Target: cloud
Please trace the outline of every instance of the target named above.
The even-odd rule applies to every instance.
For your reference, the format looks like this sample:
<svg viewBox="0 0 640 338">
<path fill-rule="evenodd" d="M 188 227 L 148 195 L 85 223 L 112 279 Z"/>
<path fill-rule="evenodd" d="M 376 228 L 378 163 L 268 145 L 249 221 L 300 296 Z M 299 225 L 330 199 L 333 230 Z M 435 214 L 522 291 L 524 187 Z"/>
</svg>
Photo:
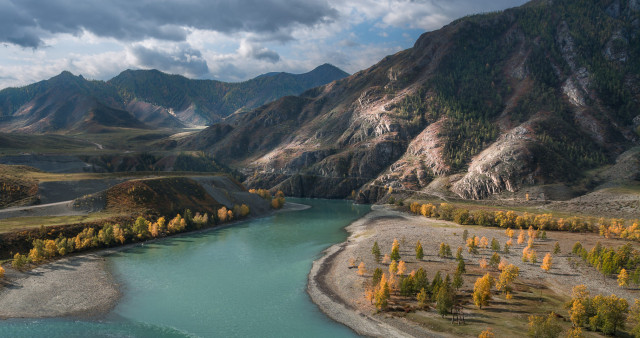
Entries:
<svg viewBox="0 0 640 338">
<path fill-rule="evenodd" d="M 246 58 L 253 58 L 251 59 L 270 61 L 268 62 L 274 63 L 279 62 L 280 58 L 279 54 L 267 48 L 255 45 L 246 40 L 242 40 L 238 49 L 238 54 Z"/>
<path fill-rule="evenodd" d="M 311 26 L 332 20 L 339 14 L 324 1 L 287 0 L 189 0 L 165 0 L 160 2 L 152 0 L 81 0 L 0 0 L 0 41 L 19 45 L 25 47 L 40 47 L 47 35 L 65 33 L 77 35 L 87 31 L 98 36 L 133 42 L 151 38 L 172 41 L 185 41 L 190 29 L 200 29 L 226 33 L 241 32 L 249 32 L 270 34 L 280 40 L 287 40 L 287 31 L 300 25 Z"/>
<path fill-rule="evenodd" d="M 323 63 L 331 63 L 351 73 L 370 67 L 385 56 L 411 46 L 423 31 L 434 30 L 455 19 L 468 14 L 497 10 L 524 4 L 524 0 L 290 0 L 0 0 L 0 75 L 0 88 L 24 85 L 55 76 L 65 69 L 92 79 L 107 80 L 125 69 L 150 68 L 194 78 L 213 78 L 225 81 L 243 81 L 263 73 L 282 71 L 296 73 L 306 72 Z"/>
<path fill-rule="evenodd" d="M 201 52 L 193 49 L 184 43 L 168 51 L 153 48 L 149 48 L 142 45 L 136 45 L 129 48 L 130 53 L 132 54 L 138 67 L 143 68 L 151 68 L 158 69 L 162 71 L 174 74 L 181 74 L 190 77 L 200 77 L 209 73 L 209 69 L 206 61 L 202 56 Z"/>
</svg>

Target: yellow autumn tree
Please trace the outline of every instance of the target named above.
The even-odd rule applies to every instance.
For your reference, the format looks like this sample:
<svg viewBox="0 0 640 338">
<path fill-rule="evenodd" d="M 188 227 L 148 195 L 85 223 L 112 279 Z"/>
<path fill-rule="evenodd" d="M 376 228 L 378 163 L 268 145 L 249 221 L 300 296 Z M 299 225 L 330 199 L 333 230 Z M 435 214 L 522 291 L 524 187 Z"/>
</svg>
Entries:
<svg viewBox="0 0 640 338">
<path fill-rule="evenodd" d="M 629 282 L 629 275 L 626 269 L 622 268 L 617 278 L 618 285 L 621 287 L 625 287 L 628 286 Z"/>
<path fill-rule="evenodd" d="M 375 288 L 369 285 L 365 289 L 365 298 L 371 303 L 369 304 L 373 304 L 375 297 Z"/>
<path fill-rule="evenodd" d="M 397 261 L 393 260 L 389 266 L 389 272 L 391 276 L 392 276 L 398 273 L 398 265 Z"/>
<path fill-rule="evenodd" d="M 405 262 L 401 260 L 398 264 L 397 270 L 397 274 L 400 275 L 404 275 L 404 274 L 406 271 L 406 264 Z"/>
<path fill-rule="evenodd" d="M 479 247 L 482 248 L 487 248 L 489 244 L 489 242 L 487 238 L 483 236 L 480 240 Z"/>
<path fill-rule="evenodd" d="M 358 275 L 362 276 L 366 274 L 367 272 L 366 267 L 364 262 L 361 262 L 358 267 Z"/>
<path fill-rule="evenodd" d="M 31 249 L 28 255 L 29 260 L 34 263 L 37 264 L 43 261 L 44 259 L 44 257 L 42 257 L 36 248 L 32 248 L 34 249 Z"/>
<path fill-rule="evenodd" d="M 412 202 L 410 205 L 410 209 L 411 213 L 418 214 L 420 213 L 421 205 L 417 202 Z"/>
<path fill-rule="evenodd" d="M 483 270 L 487 268 L 488 264 L 486 259 L 482 258 L 483 259 L 480 259 L 478 263 L 481 269 L 483 269 Z"/>
<path fill-rule="evenodd" d="M 552 267 L 553 262 L 552 261 L 553 259 L 551 254 L 549 253 L 547 253 L 543 259 L 543 261 L 541 267 L 544 271 L 548 272 Z"/>
<path fill-rule="evenodd" d="M 57 246 L 54 240 L 47 240 L 45 241 L 44 250 L 44 254 L 46 258 L 51 258 L 55 256 L 57 254 L 58 250 Z"/>
<path fill-rule="evenodd" d="M 519 244 L 519 245 L 524 243 L 525 238 L 525 234 L 523 230 L 521 228 L 519 235 L 518 234 L 517 244 Z"/>
<path fill-rule="evenodd" d="M 388 304 L 388 300 L 390 297 L 390 290 L 386 274 L 383 274 L 374 295 L 376 307 L 380 310 L 385 310 Z"/>
<path fill-rule="evenodd" d="M 166 221 L 165 217 L 159 217 L 156 222 L 156 223 L 158 227 L 158 231 L 159 233 L 163 233 L 166 232 Z"/>
<path fill-rule="evenodd" d="M 510 228 L 507 228 L 505 231 L 506 236 L 511 239 L 512 237 L 513 239 L 514 234 L 514 230 Z"/>
<path fill-rule="evenodd" d="M 474 285 L 474 289 L 473 296 L 474 304 L 480 308 L 487 305 L 489 300 L 491 300 L 491 289 L 494 283 L 493 277 L 488 273 L 482 277 L 477 279 Z"/>
<path fill-rule="evenodd" d="M 503 271 L 508 265 L 508 261 L 506 259 L 502 258 L 498 266 L 498 270 Z"/>
<path fill-rule="evenodd" d="M 159 233 L 159 229 L 157 221 L 153 223 L 149 223 L 148 226 L 148 230 L 151 236 L 155 238 L 158 237 Z"/>
<path fill-rule="evenodd" d="M 0 278 L 4 278 L 5 273 L 5 269 L 1 266 L 0 267 Z"/>
<path fill-rule="evenodd" d="M 391 260 L 390 261 L 390 256 L 387 254 L 385 254 L 382 260 L 382 264 L 389 264 Z"/>
<path fill-rule="evenodd" d="M 223 223 L 227 221 L 228 213 L 228 211 L 226 207 L 224 205 L 222 208 L 218 209 L 217 213 L 218 219 L 219 219 L 221 223 Z"/>
<path fill-rule="evenodd" d="M 421 215 L 426 216 L 424 217 L 429 217 L 433 216 L 435 210 L 435 206 L 433 204 L 429 203 L 430 204 L 423 204 L 420 211 Z"/>
<path fill-rule="evenodd" d="M 509 264 L 503 268 L 501 273 L 499 276 L 496 286 L 497 289 L 506 293 L 510 293 L 511 289 L 510 285 L 519 275 L 519 268 L 513 264 Z"/>
<path fill-rule="evenodd" d="M 495 336 L 491 328 L 487 328 L 487 329 L 483 331 L 479 334 L 478 338 L 494 338 Z"/>
<path fill-rule="evenodd" d="M 125 240 L 124 231 L 120 226 L 121 225 L 114 225 L 113 230 L 114 237 L 120 244 L 124 244 Z"/>
<path fill-rule="evenodd" d="M 249 215 L 250 213 L 250 208 L 246 204 L 242 204 L 240 208 L 240 215 L 241 217 L 245 217 Z"/>
</svg>

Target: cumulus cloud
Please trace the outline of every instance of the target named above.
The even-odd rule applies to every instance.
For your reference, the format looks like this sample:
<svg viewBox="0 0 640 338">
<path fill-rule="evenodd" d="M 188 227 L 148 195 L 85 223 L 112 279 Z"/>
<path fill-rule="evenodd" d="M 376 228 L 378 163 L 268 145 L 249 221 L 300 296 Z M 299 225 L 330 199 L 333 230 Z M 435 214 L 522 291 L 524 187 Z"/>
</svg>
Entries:
<svg viewBox="0 0 640 338">
<path fill-rule="evenodd" d="M 107 80 L 127 68 L 157 69 L 194 78 L 213 78 L 225 81 L 243 81 L 263 73 L 278 71 L 301 73 L 327 62 L 353 73 L 373 65 L 385 56 L 412 46 L 421 32 L 435 30 L 455 19 L 465 15 L 502 9 L 523 4 L 525 0 L 291 0 L 10 0 L 0 0 L 0 45 L 4 46 L 0 58 L 0 87 L 25 85 L 56 75 L 65 69 L 89 78 Z"/>
<path fill-rule="evenodd" d="M 165 72 L 176 74 L 181 74 L 190 77 L 200 77 L 209 73 L 209 69 L 206 61 L 202 56 L 201 52 L 193 49 L 187 45 L 182 44 L 168 51 L 153 48 L 149 48 L 142 45 L 136 45 L 129 48 L 130 53 L 132 54 L 138 67 L 143 68 L 152 68 L 161 70 Z"/>
<path fill-rule="evenodd" d="M 88 31 L 98 36 L 130 41 L 138 41 L 149 38 L 173 41 L 184 41 L 190 28 L 201 29 L 227 33 L 238 32 L 252 32 L 276 34 L 279 39 L 283 39 L 283 29 L 291 29 L 299 25 L 314 25 L 332 20 L 339 14 L 324 1 L 286 0 L 193 0 L 189 1 L 175 0 L 167 0 L 160 2 L 152 0 L 84 0 L 80 1 L 64 0 L 0 0 L 0 40 L 26 47 L 37 47 L 43 44 L 43 35 L 61 33 L 80 34 L 84 31 Z"/>
<path fill-rule="evenodd" d="M 242 40 L 238 49 L 238 54 L 246 58 L 252 58 L 258 60 L 263 60 L 275 63 L 279 61 L 280 57 L 278 53 L 269 49 L 252 43 L 246 40 Z"/>
</svg>

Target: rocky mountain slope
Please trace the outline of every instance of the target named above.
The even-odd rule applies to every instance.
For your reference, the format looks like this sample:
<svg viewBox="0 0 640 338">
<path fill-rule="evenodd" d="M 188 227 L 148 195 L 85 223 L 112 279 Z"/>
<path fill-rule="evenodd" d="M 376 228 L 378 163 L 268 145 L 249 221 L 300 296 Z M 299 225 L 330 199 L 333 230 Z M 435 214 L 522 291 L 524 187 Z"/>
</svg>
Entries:
<svg viewBox="0 0 640 338">
<path fill-rule="evenodd" d="M 8 88 L 0 91 L 0 132 L 30 133 L 92 131 L 97 132 L 117 127 L 136 128 L 181 128 L 198 125 L 208 125 L 238 111 L 250 109 L 284 96 L 298 94 L 306 90 L 349 75 L 332 65 L 323 65 L 310 72 L 303 74 L 277 73 L 264 75 L 242 83 L 230 83 L 208 80 L 193 80 L 177 75 L 170 75 L 154 70 L 125 71 L 108 82 L 87 80 L 66 71 L 53 78 L 20 88 Z"/>
<path fill-rule="evenodd" d="M 282 189 L 288 195 L 338 198 L 356 194 L 359 200 L 372 202 L 380 199 L 391 190 L 429 193 L 471 199 L 488 198 L 534 186 L 557 185 L 565 186 L 569 196 L 583 189 L 587 170 L 609 166 L 624 151 L 637 146 L 640 120 L 640 2 L 636 0 L 539 0 L 501 12 L 465 17 L 435 31 L 423 34 L 412 48 L 387 57 L 374 66 L 341 80 L 308 91 L 297 97 L 286 97 L 242 115 L 231 122 L 216 124 L 184 142 L 183 147 L 203 150 L 246 171 L 248 186 Z"/>
</svg>

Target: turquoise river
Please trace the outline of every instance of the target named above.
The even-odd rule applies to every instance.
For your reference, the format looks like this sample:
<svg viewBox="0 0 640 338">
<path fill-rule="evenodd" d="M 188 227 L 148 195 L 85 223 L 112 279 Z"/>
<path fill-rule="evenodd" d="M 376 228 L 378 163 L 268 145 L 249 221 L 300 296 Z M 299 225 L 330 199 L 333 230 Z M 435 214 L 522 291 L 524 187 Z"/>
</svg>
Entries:
<svg viewBox="0 0 640 338">
<path fill-rule="evenodd" d="M 271 216 L 242 222 L 229 227 L 193 234 L 189 234 L 135 247 L 108 257 L 108 263 L 122 286 L 123 297 L 114 310 L 104 318 L 96 320 L 50 319 L 25 319 L 0 321 L 0 337 L 351 337 L 355 334 L 347 328 L 330 320 L 311 301 L 306 292 L 307 275 L 313 260 L 317 259 L 325 248 L 345 240 L 348 235 L 343 227 L 370 211 L 370 206 L 356 205 L 346 201 L 307 199 L 291 199 L 295 202 L 311 205 L 308 210 L 277 213 Z"/>
</svg>

